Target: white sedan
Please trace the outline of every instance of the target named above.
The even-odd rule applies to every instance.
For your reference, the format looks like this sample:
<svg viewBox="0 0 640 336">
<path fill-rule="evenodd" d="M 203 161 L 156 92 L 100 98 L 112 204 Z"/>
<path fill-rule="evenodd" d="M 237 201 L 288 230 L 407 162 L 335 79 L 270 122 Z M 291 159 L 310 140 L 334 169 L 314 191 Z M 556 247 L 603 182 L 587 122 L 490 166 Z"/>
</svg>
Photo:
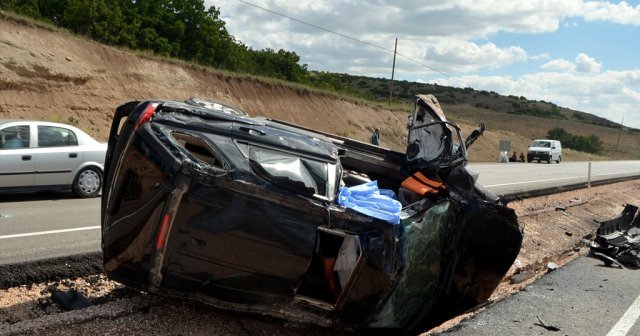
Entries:
<svg viewBox="0 0 640 336">
<path fill-rule="evenodd" d="M 0 192 L 19 192 L 41 190 L 71 190 L 81 197 L 95 197 L 100 193 L 103 177 L 104 162 L 107 147 L 107 143 L 100 143 L 78 128 L 65 124 L 49 122 L 18 120 L 0 120 Z"/>
</svg>

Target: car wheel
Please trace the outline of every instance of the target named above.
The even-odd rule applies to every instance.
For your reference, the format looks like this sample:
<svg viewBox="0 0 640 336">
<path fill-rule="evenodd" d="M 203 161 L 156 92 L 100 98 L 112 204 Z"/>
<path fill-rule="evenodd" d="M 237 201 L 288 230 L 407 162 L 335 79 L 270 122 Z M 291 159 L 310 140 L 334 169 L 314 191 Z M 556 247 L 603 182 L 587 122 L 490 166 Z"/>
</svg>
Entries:
<svg viewBox="0 0 640 336">
<path fill-rule="evenodd" d="M 556 164 L 560 164 L 561 160 L 561 156 L 558 156 L 558 158 L 556 162 L 558 163 Z"/>
<path fill-rule="evenodd" d="M 81 170 L 77 175 L 74 181 L 73 185 L 73 189 L 74 193 L 80 197 L 87 198 L 92 197 L 96 197 L 99 193 L 101 189 L 102 183 L 102 174 L 98 168 L 92 167 L 86 167 Z"/>
</svg>

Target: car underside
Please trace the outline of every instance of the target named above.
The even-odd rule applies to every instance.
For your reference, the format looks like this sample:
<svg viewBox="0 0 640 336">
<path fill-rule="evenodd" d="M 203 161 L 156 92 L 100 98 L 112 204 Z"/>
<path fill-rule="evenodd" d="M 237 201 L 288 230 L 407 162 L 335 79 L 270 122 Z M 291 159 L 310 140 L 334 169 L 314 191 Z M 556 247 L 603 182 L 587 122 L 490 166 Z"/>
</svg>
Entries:
<svg viewBox="0 0 640 336">
<path fill-rule="evenodd" d="M 102 245 L 106 275 L 129 286 L 155 293 L 195 299 L 225 309 L 269 315 L 294 321 L 329 326 L 412 332 L 423 330 L 485 302 L 511 266 L 521 247 L 522 235 L 515 212 L 476 182 L 477 177 L 466 170 L 467 149 L 485 128 L 480 128 L 464 141 L 458 126 L 446 119 L 436 99 L 429 95 L 417 96 L 410 122 L 406 154 L 276 120 L 248 117 L 246 113 L 217 102 L 195 99 L 183 101 L 154 100 L 129 102 L 117 108 L 111 130 L 105 165 L 105 181 L 102 196 Z M 355 206 L 342 200 L 346 190 L 353 190 Z M 387 204 L 399 204 L 397 210 L 388 211 Z M 392 190 L 390 198 L 382 190 Z"/>
</svg>

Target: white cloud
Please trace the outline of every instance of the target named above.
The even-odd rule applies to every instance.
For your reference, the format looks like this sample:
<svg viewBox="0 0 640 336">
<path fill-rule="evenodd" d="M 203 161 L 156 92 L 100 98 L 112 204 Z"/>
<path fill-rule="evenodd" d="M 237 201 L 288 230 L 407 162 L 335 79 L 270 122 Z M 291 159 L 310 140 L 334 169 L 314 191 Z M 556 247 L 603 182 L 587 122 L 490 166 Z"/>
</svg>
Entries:
<svg viewBox="0 0 640 336">
<path fill-rule="evenodd" d="M 363 0 L 330 1 L 326 0 L 301 0 L 294 2 L 283 0 L 250 0 L 259 8 L 234 0 L 223 0 L 214 4 L 219 7 L 230 32 L 239 40 L 255 49 L 267 48 L 292 50 L 301 56 L 301 61 L 313 69 L 342 72 L 358 68 L 361 75 L 375 75 L 385 68 L 392 57 L 393 41 L 399 36 L 399 52 L 429 67 L 445 72 L 468 73 L 482 69 L 495 69 L 527 60 L 548 59 L 548 53 L 532 56 L 520 45 L 498 45 L 489 41 L 481 42 L 500 32 L 531 34 L 555 32 L 562 23 L 567 26 L 577 26 L 576 18 L 633 24 L 640 19 L 640 6 L 631 6 L 625 2 L 616 3 L 579 0 L 552 1 L 544 0 L 518 1 L 494 0 L 437 0 L 428 2 L 413 0 L 400 2 L 388 0 L 367 1 Z M 597 72 L 602 68 L 594 59 L 581 59 L 575 61 L 576 71 Z M 410 61 L 408 71 L 425 71 L 425 67 Z M 382 47 L 386 51 L 338 35 L 345 35 Z M 545 66 L 555 68 L 566 65 L 552 60 Z M 300 21 L 330 30 L 335 34 L 304 24 Z M 214 3 L 208 0 L 204 2 L 208 7 Z M 366 68 L 364 60 L 370 62 L 370 68 Z"/>
<path fill-rule="evenodd" d="M 437 68 L 444 68 L 448 72 L 466 72 L 478 70 L 482 68 L 486 68 L 493 69 L 527 59 L 527 55 L 526 51 L 519 47 L 515 46 L 504 48 L 500 48 L 492 43 L 486 43 L 481 45 L 464 41 L 449 40 L 447 43 L 436 43 L 429 45 L 425 48 L 424 60 L 433 64 Z"/>
<path fill-rule="evenodd" d="M 637 70 L 615 72 L 607 71 L 603 64 L 611 63 L 599 53 L 596 57 L 574 51 L 577 56 L 572 60 L 556 53 L 553 37 L 560 27 L 582 29 L 594 21 L 624 25 L 640 25 L 640 5 L 631 5 L 627 2 L 575 0 L 552 1 L 546 0 L 513 1 L 507 0 L 402 0 L 301 0 L 294 2 L 283 0 L 248 0 L 259 6 L 334 32 L 334 34 L 235 0 L 221 0 L 215 2 L 227 24 L 227 29 L 238 40 L 255 49 L 271 48 L 295 51 L 311 69 L 386 78 L 390 78 L 394 39 L 398 37 L 398 51 L 414 61 L 397 56 L 396 79 L 432 78 L 446 72 L 439 84 L 450 82 L 455 86 L 466 86 L 549 101 L 565 106 L 593 113 L 612 113 L 623 110 L 622 106 L 640 106 L 635 88 L 640 87 L 640 75 Z M 517 42 L 496 42 L 492 39 L 506 32 L 525 35 L 541 34 L 548 39 L 542 49 L 534 51 Z M 492 71 L 503 74 L 510 70 L 511 75 L 484 77 L 478 74 Z M 636 127 L 640 127 L 640 119 L 636 113 Z M 213 5 L 212 0 L 205 0 L 205 6 Z M 358 42 L 353 39 L 361 40 L 380 48 Z M 541 73 L 526 73 L 537 70 Z M 546 62 L 538 68 L 539 62 Z"/>
<path fill-rule="evenodd" d="M 542 65 L 541 64 L 541 68 L 545 69 L 562 71 L 565 72 L 575 72 L 576 70 L 576 65 L 571 62 L 568 61 L 563 59 L 557 59 L 548 62 Z"/>
<path fill-rule="evenodd" d="M 574 28 L 579 26 L 578 22 L 574 21 L 566 21 L 563 23 L 563 27 L 566 28 Z"/>
<path fill-rule="evenodd" d="M 606 21 L 621 24 L 636 25 L 640 25 L 640 5 L 634 6 L 629 5 L 627 2 L 623 1 L 616 3 L 596 1 L 586 1 L 583 5 L 579 14 L 581 16 L 587 21 Z"/>
<path fill-rule="evenodd" d="M 632 100 L 636 102 L 640 102 L 640 92 L 636 90 L 634 90 L 628 87 L 623 87 L 622 92 L 624 94 L 630 98 Z M 636 107 L 635 107 L 636 109 L 638 108 Z"/>
<path fill-rule="evenodd" d="M 544 72 L 525 75 L 514 79 L 507 76 L 467 76 L 451 78 L 437 78 L 426 82 L 444 85 L 460 86 L 456 83 L 464 82 L 469 86 L 478 89 L 493 91 L 506 95 L 524 96 L 529 99 L 550 101 L 560 106 L 586 112 L 618 122 L 624 117 L 625 125 L 640 129 L 640 92 L 630 89 L 640 87 L 640 69 L 627 71 L 609 71 L 598 73 L 577 73 Z"/>
<path fill-rule="evenodd" d="M 595 73 L 600 72 L 601 67 L 601 63 L 599 63 L 593 58 L 581 52 L 576 58 L 576 70 L 580 72 Z"/>
<path fill-rule="evenodd" d="M 548 53 L 543 53 L 541 54 L 530 56 L 531 61 L 532 60 L 543 60 L 550 59 L 550 54 Z"/>
<path fill-rule="evenodd" d="M 552 60 L 542 65 L 541 64 L 541 68 L 547 70 L 552 70 L 564 72 L 572 72 L 593 73 L 597 73 L 601 71 L 602 64 L 598 62 L 593 58 L 583 53 L 579 53 L 575 59 L 575 63 L 562 59 L 558 59 Z"/>
</svg>

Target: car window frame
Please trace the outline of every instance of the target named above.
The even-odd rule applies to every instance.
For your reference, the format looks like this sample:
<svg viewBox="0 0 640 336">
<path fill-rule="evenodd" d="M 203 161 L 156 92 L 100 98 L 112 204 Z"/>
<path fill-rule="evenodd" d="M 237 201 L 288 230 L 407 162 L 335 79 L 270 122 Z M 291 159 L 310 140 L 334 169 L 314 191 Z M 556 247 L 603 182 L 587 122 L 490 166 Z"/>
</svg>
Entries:
<svg viewBox="0 0 640 336">
<path fill-rule="evenodd" d="M 32 144 L 34 143 L 33 140 L 32 134 L 33 134 L 31 126 L 29 123 L 16 123 L 18 124 L 13 124 L 7 125 L 4 127 L 0 128 L 0 137 L 2 132 L 6 130 L 12 128 L 22 128 L 26 127 L 28 131 L 28 134 L 26 138 L 27 143 L 25 145 L 24 143 L 25 139 L 23 138 L 22 137 L 23 146 L 21 147 L 9 148 L 5 148 L 4 146 L 0 147 L 0 150 L 7 150 L 11 151 L 18 150 L 23 150 L 33 148 Z"/>
<path fill-rule="evenodd" d="M 308 194 L 298 191 L 293 191 L 301 195 L 306 196 L 325 201 L 332 201 L 337 197 L 337 193 L 339 190 L 339 183 L 342 172 L 342 167 L 339 161 L 335 162 L 332 162 L 309 156 L 285 150 L 276 147 L 266 146 L 252 142 L 240 141 L 242 142 L 236 142 L 239 148 L 246 146 L 242 152 L 246 159 L 250 161 L 250 165 L 254 173 L 261 177 L 266 179 L 273 183 L 274 183 L 273 176 L 265 175 L 261 164 L 256 161 L 251 161 L 249 153 L 251 147 L 263 150 L 276 152 L 288 156 L 294 157 L 305 160 L 309 160 L 314 162 L 326 164 L 327 166 L 327 175 L 324 188 L 325 188 L 325 195 L 316 193 Z M 276 182 L 275 184 L 284 187 Z"/>
<path fill-rule="evenodd" d="M 80 145 L 79 141 L 78 136 L 74 130 L 70 128 L 57 125 L 42 125 L 38 124 L 40 125 L 36 125 L 36 135 L 37 133 L 36 146 L 38 148 L 50 148 L 71 147 L 77 147 Z M 58 145 L 42 146 L 41 143 L 42 139 L 40 130 L 41 126 L 44 130 L 46 128 L 62 130 L 66 131 L 73 136 L 74 143 L 67 143 Z"/>
</svg>

